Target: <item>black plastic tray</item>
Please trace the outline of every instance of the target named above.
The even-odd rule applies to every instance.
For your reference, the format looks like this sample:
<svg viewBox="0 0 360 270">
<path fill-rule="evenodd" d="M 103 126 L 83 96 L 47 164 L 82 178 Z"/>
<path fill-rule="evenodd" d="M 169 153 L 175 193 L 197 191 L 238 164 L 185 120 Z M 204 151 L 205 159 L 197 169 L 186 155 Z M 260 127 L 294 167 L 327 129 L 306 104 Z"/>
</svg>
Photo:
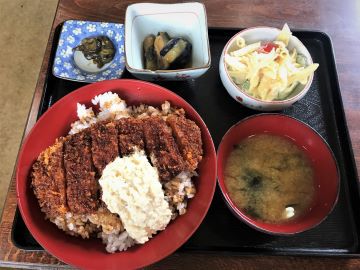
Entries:
<svg viewBox="0 0 360 270">
<path fill-rule="evenodd" d="M 359 231 L 360 217 L 358 208 L 360 201 L 356 170 L 344 115 L 331 41 L 327 35 L 320 32 L 294 31 L 295 35 L 301 40 L 311 53 L 314 61 L 321 65 L 316 72 L 313 83 L 309 92 L 302 100 L 283 112 L 307 123 L 323 136 L 334 152 L 339 165 L 341 176 L 341 188 L 338 203 L 334 210 L 324 222 L 315 228 L 303 233 L 293 236 L 272 236 L 257 231 L 249 227 L 233 216 L 226 206 L 218 189 L 217 189 L 210 209 L 203 223 L 193 236 L 179 251 L 184 252 L 194 251 L 205 252 L 233 252 L 237 254 L 307 255 L 324 256 L 359 256 Z M 201 78 L 184 82 L 159 82 L 159 84 L 171 90 L 186 99 L 199 113 L 209 128 L 216 147 L 224 134 L 232 125 L 245 117 L 258 113 L 240 105 L 231 98 L 223 87 L 219 76 L 218 67 L 220 55 L 225 44 L 239 29 L 209 29 L 209 34 L 212 62 L 210 70 Z M 53 48 L 40 109 L 39 116 L 63 96 L 84 85 L 83 83 L 68 81 L 54 77 L 51 72 L 52 65 L 60 30 L 60 24 L 55 33 Z M 12 237 L 14 244 L 20 248 L 28 250 L 41 250 L 41 246 L 34 240 L 24 224 L 18 210 L 13 225 Z M 130 73 L 124 72 L 124 78 L 131 78 Z"/>
</svg>

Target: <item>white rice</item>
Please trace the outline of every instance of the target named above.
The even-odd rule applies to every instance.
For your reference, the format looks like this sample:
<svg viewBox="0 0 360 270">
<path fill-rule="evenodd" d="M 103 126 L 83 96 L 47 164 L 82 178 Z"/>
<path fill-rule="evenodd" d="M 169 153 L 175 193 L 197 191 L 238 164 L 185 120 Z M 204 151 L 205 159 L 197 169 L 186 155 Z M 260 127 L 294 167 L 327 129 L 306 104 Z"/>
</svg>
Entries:
<svg viewBox="0 0 360 270">
<path fill-rule="evenodd" d="M 92 107 L 88 108 L 83 104 L 77 103 L 77 115 L 79 120 L 71 124 L 71 129 L 68 134 L 73 134 L 77 133 L 82 130 L 87 128 L 99 121 L 108 120 L 117 120 L 124 117 L 147 118 L 145 117 L 159 116 L 163 117 L 164 121 L 168 115 L 173 114 L 181 115 L 185 114 L 184 109 L 176 109 L 172 108 L 170 103 L 166 101 L 161 105 L 161 109 L 148 105 L 142 104 L 138 106 L 132 106 L 128 107 L 125 101 L 120 98 L 116 93 L 106 92 L 106 93 L 96 96 L 92 99 L 92 103 L 99 106 L 99 112 L 96 116 Z"/>
<path fill-rule="evenodd" d="M 161 116 L 165 119 L 169 114 L 177 112 L 174 110 L 173 109 L 168 101 L 165 101 L 161 106 L 161 110 L 155 107 L 148 105 L 142 104 L 139 106 L 132 106 L 131 109 L 132 116 L 138 118 L 143 118 L 157 116 Z M 182 112 L 178 112 L 179 114 Z"/>
<path fill-rule="evenodd" d="M 123 231 L 123 232 L 107 234 L 108 233 L 100 232 L 98 235 L 99 238 L 102 238 L 102 242 L 106 245 L 106 251 L 110 253 L 113 253 L 117 251 L 124 251 L 128 249 L 130 247 L 136 244 L 135 240 L 130 237 L 127 231 Z"/>
<path fill-rule="evenodd" d="M 77 115 L 79 120 L 73 123 L 69 132 L 69 134 L 73 134 L 77 133 L 82 130 L 87 128 L 99 121 L 108 120 L 117 120 L 123 117 L 129 117 L 130 114 L 125 101 L 119 98 L 119 96 L 115 93 L 108 92 L 94 97 L 92 101 L 93 105 L 99 105 L 99 113 L 95 116 L 94 112 L 92 107 L 88 108 L 83 104 L 77 103 Z"/>
<path fill-rule="evenodd" d="M 74 213 L 68 212 L 63 216 L 59 216 L 52 220 L 50 220 L 58 226 L 58 227 L 66 232 L 71 235 L 78 236 L 78 235 L 82 237 L 83 238 L 89 238 L 91 234 L 96 232 L 97 231 L 97 227 L 95 224 L 88 222 L 88 219 L 86 215 L 72 214 Z"/>
<path fill-rule="evenodd" d="M 68 134 L 74 134 L 79 132 L 80 131 L 89 127 L 97 122 L 97 118 L 96 118 L 92 108 L 91 107 L 87 109 L 84 105 L 77 103 L 77 115 L 79 119 L 79 120 L 71 124 L 71 129 Z"/>
<path fill-rule="evenodd" d="M 120 98 L 116 93 L 108 92 L 105 93 L 94 97 L 93 101 L 91 102 L 95 105 L 99 105 L 99 112 L 97 116 L 98 120 L 100 121 L 104 120 L 113 119 L 117 120 L 124 117 L 130 117 L 129 112 L 125 101 L 121 99 Z"/>
</svg>

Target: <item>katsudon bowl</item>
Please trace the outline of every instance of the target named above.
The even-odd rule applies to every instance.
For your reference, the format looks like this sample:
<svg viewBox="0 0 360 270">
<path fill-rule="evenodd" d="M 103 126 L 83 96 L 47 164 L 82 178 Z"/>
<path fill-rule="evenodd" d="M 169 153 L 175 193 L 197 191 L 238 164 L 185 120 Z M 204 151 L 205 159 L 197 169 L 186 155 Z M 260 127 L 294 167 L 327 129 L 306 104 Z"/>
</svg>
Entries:
<svg viewBox="0 0 360 270">
<path fill-rule="evenodd" d="M 54 104 L 37 122 L 26 138 L 20 152 L 16 172 L 17 193 L 19 209 L 27 227 L 35 239 L 44 249 L 63 262 L 82 269 L 133 269 L 143 267 L 163 259 L 178 249 L 198 228 L 205 216 L 211 203 L 216 184 L 216 156 L 214 146 L 209 131 L 199 115 L 187 102 L 169 90 L 150 83 L 133 80 L 111 80 L 85 86 L 67 95 Z M 169 223 L 165 229 L 159 232 L 143 245 L 136 245 L 124 251 L 111 254 L 107 253 L 100 239 L 84 239 L 67 235 L 48 220 L 47 221 L 32 190 L 30 175 L 32 166 L 40 153 L 49 146 L 53 144 L 56 138 L 67 135 L 73 122 L 77 120 L 76 108 L 78 103 L 91 105 L 91 99 L 95 96 L 110 91 L 117 94 L 130 105 L 148 104 L 154 106 L 160 106 L 167 100 L 172 106 L 184 108 L 187 117 L 195 122 L 200 129 L 203 145 L 203 157 L 197 169 L 198 176 L 194 178 L 196 189 L 196 196 L 188 202 L 187 212 Z"/>
</svg>

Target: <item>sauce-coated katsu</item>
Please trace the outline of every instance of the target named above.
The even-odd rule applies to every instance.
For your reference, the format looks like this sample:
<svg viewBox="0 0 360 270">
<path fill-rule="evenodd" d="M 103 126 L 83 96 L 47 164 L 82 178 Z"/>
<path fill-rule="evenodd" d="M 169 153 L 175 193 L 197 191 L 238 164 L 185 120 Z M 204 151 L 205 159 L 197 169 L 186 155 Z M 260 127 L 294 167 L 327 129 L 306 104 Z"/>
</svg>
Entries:
<svg viewBox="0 0 360 270">
<path fill-rule="evenodd" d="M 63 152 L 64 138 L 59 138 L 55 143 L 40 154 L 33 166 L 33 171 L 31 177 L 35 195 L 38 199 L 40 206 L 50 220 L 54 220 L 57 216 L 65 214 L 68 211 L 66 191 L 66 182 L 63 161 Z"/>
<path fill-rule="evenodd" d="M 159 175 L 161 180 L 167 181 L 179 174 L 185 168 L 184 161 L 181 156 L 177 145 L 172 135 L 172 132 L 170 128 L 162 118 L 158 117 L 150 117 L 144 124 L 144 132 L 145 142 L 147 153 L 150 157 L 152 164 L 158 169 Z"/>
<path fill-rule="evenodd" d="M 90 214 L 96 212 L 100 206 L 100 192 L 98 180 L 106 166 L 118 156 L 126 156 L 133 153 L 136 149 L 145 151 L 153 166 L 157 168 L 161 182 L 168 182 L 184 170 L 195 170 L 202 158 L 202 143 L 200 129 L 193 121 L 187 119 L 183 116 L 168 116 L 166 121 L 157 116 L 144 118 L 123 118 L 119 120 L 98 122 L 92 126 L 77 133 L 57 140 L 55 144 L 49 147 L 41 153 L 33 166 L 32 177 L 32 184 L 34 188 L 34 192 L 39 201 L 42 210 L 49 219 L 59 214 L 63 214 L 69 211 L 76 214 Z"/>
<path fill-rule="evenodd" d="M 130 155 L 136 149 L 140 150 L 144 150 L 144 139 L 143 124 L 143 120 L 139 119 L 131 118 L 123 118 L 116 122 L 118 133 L 118 140 L 120 152 L 121 155 L 124 156 Z"/>
<path fill-rule="evenodd" d="M 70 209 L 73 213 L 82 214 L 95 212 L 98 208 L 99 202 L 99 185 L 97 180 L 95 177 L 95 169 L 92 160 L 91 138 L 89 129 L 85 129 L 85 130 L 76 134 L 69 136 L 64 145 L 64 165 L 66 174 L 67 194 L 67 201 Z"/>
<path fill-rule="evenodd" d="M 182 116 L 181 117 L 175 116 L 170 116 L 167 118 L 167 122 L 170 126 L 180 151 L 188 169 L 191 171 L 196 169 L 198 165 L 202 158 L 203 153 L 200 128 L 192 121 Z"/>
<path fill-rule="evenodd" d="M 117 139 L 118 134 L 115 122 L 99 122 L 90 128 L 91 140 L 91 146 L 93 163 L 96 169 L 97 169 L 98 175 L 101 175 L 103 170 L 107 164 L 111 162 L 119 155 L 118 144 L 118 137 Z"/>
</svg>

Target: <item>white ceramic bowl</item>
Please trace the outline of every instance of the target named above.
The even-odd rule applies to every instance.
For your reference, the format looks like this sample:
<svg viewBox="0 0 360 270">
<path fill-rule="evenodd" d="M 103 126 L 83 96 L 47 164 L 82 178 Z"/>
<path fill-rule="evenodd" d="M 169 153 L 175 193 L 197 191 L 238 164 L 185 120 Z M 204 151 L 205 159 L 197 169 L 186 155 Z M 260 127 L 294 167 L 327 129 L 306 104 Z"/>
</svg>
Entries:
<svg viewBox="0 0 360 270">
<path fill-rule="evenodd" d="M 211 59 L 209 47 L 207 22 L 205 6 L 200 3 L 162 4 L 143 3 L 129 5 L 126 11 L 125 22 L 125 42 L 126 68 L 136 77 L 140 79 L 152 81 L 157 80 L 185 80 L 199 77 L 205 73 L 210 67 Z M 143 48 L 143 40 L 147 35 L 152 34 L 156 35 L 160 31 L 168 33 L 172 37 L 183 37 L 189 40 L 192 44 L 192 66 L 188 68 L 172 70 L 163 70 L 153 71 L 144 69 Z"/>
<path fill-rule="evenodd" d="M 241 37 L 244 38 L 247 44 L 254 43 L 260 41 L 274 41 L 281 30 L 276 28 L 268 27 L 253 27 L 241 31 L 232 37 L 225 46 L 221 55 L 219 66 L 219 70 L 222 83 L 228 92 L 236 101 L 249 108 L 261 111 L 273 111 L 282 110 L 288 107 L 305 96 L 308 91 L 313 80 L 313 74 L 310 76 L 306 85 L 299 84 L 290 95 L 287 99 L 275 101 L 266 101 L 255 98 L 246 93 L 237 85 L 233 81 L 228 73 L 224 59 L 226 53 L 235 50 L 235 42 L 237 37 Z M 300 40 L 294 36 L 292 36 L 289 42 L 288 49 L 296 48 L 297 52 L 305 56 L 307 60 L 307 65 L 313 64 L 312 58 L 309 52 Z"/>
</svg>

